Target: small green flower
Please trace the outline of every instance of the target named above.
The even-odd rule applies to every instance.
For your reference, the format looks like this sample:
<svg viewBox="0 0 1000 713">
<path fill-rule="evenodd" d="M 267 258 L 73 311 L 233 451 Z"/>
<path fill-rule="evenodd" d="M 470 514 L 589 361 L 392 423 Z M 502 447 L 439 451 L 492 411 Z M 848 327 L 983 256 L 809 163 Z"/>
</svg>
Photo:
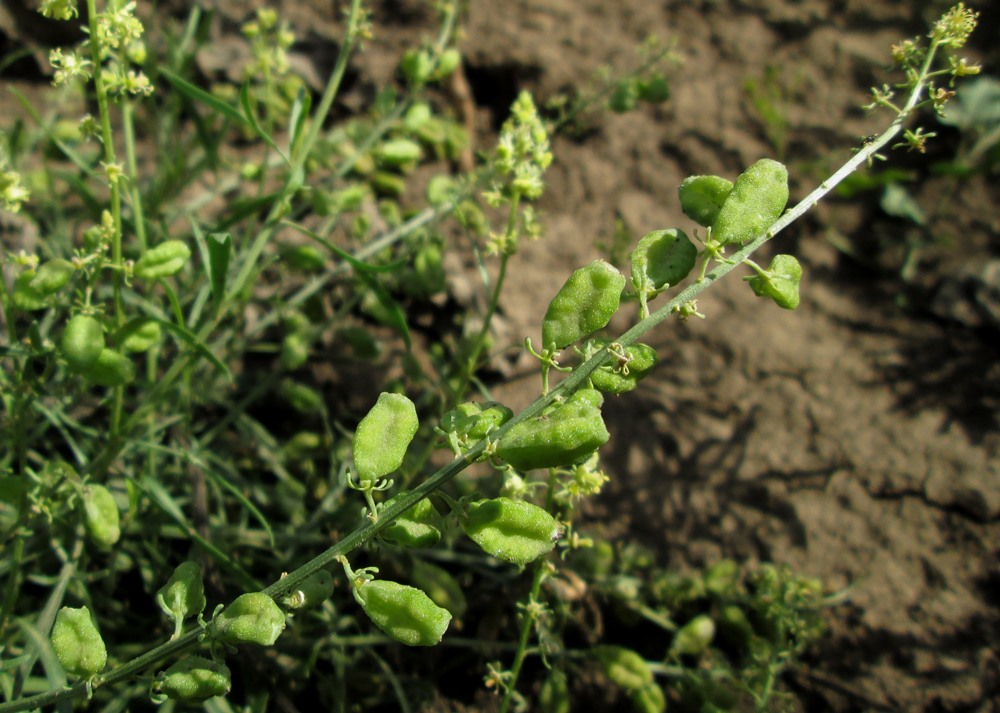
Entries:
<svg viewBox="0 0 1000 713">
<path fill-rule="evenodd" d="M 19 173 L 14 171 L 0 171 L 0 206 L 12 213 L 18 213 L 22 204 L 29 199 L 30 195 L 29 191 L 20 183 L 21 177 Z"/>
<path fill-rule="evenodd" d="M 78 80 L 86 81 L 90 79 L 92 72 L 92 63 L 75 51 L 65 52 L 61 49 L 57 48 L 50 51 L 49 60 L 54 71 L 53 86 L 60 86 Z"/>
<path fill-rule="evenodd" d="M 44 16 L 52 19 L 63 20 L 69 20 L 78 16 L 77 4 L 76 0 L 43 0 L 38 11 Z"/>
</svg>

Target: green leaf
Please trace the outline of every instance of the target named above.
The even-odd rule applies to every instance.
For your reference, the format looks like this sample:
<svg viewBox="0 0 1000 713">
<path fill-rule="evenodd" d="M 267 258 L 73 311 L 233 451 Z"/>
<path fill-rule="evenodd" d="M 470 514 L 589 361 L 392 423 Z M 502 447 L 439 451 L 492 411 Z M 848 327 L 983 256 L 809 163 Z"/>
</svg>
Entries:
<svg viewBox="0 0 1000 713">
<path fill-rule="evenodd" d="M 209 254 L 209 274 L 213 298 L 218 305 L 223 301 L 225 294 L 226 282 L 232 251 L 232 236 L 228 233 L 210 233 L 207 239 L 207 243 Z"/>
<path fill-rule="evenodd" d="M 300 232 L 330 251 L 348 263 L 355 269 L 360 272 L 380 273 L 385 272 L 393 272 L 408 264 L 405 259 L 382 265 L 375 265 L 361 260 L 305 227 L 291 221 L 283 220 L 282 223 Z"/>
<path fill-rule="evenodd" d="M 943 124 L 965 130 L 990 127 L 1000 123 L 1000 79 L 989 76 L 982 76 L 961 84 L 957 89 L 955 98 L 945 106 L 944 113 L 938 120 Z"/>
<path fill-rule="evenodd" d="M 882 210 L 888 215 L 908 220 L 919 226 L 924 226 L 926 222 L 926 214 L 921 206 L 905 188 L 894 182 L 885 187 L 880 203 Z"/>
<path fill-rule="evenodd" d="M 253 110 L 249 92 L 249 83 L 245 81 L 240 90 L 240 100 L 246 124 L 272 149 L 278 153 L 285 163 L 290 165 L 290 161 L 274 140 L 264 129 L 257 120 Z"/>
<path fill-rule="evenodd" d="M 303 135 L 302 130 L 309 116 L 311 107 L 311 95 L 304 88 L 300 88 L 298 92 L 291 108 L 289 120 L 289 153 L 294 156 L 296 152 L 298 141 Z"/>
<path fill-rule="evenodd" d="M 162 67 L 158 70 L 176 89 L 189 98 L 205 105 L 226 118 L 244 126 L 251 126 L 235 107 L 222 100 L 179 76 L 170 70 Z"/>
<path fill-rule="evenodd" d="M 168 321 L 153 317 L 149 319 L 169 331 L 188 346 L 212 364 L 227 380 L 232 381 L 232 376 L 228 368 L 197 336 L 184 327 L 173 322 Z"/>
</svg>

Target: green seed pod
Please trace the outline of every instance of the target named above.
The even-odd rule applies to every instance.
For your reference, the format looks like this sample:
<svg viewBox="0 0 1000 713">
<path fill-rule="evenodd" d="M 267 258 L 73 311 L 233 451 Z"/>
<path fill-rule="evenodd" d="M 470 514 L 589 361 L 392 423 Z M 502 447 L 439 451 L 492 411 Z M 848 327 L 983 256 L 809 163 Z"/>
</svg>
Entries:
<svg viewBox="0 0 1000 713">
<path fill-rule="evenodd" d="M 337 214 L 360 209 L 365 199 L 370 192 L 366 184 L 358 183 L 346 187 L 330 195 L 331 203 L 332 213 Z"/>
<path fill-rule="evenodd" d="M 326 264 L 326 257 L 315 245 L 302 245 L 298 246 L 293 246 L 283 251 L 282 257 L 286 265 L 293 270 L 306 273 L 319 272 L 323 270 Z"/>
<path fill-rule="evenodd" d="M 546 468 L 572 465 L 592 453 L 609 440 L 610 436 L 603 422 L 599 408 L 585 400 L 596 389 L 580 390 L 586 393 L 557 407 L 552 411 L 517 424 L 499 440 L 495 453 L 513 467 L 523 471 L 539 468 Z"/>
<path fill-rule="evenodd" d="M 467 600 L 458 582 L 447 570 L 422 560 L 416 559 L 412 563 L 410 574 L 412 584 L 424 592 L 438 605 L 448 610 L 455 618 L 460 619 L 467 610 Z"/>
<path fill-rule="evenodd" d="M 664 713 L 666 710 L 666 700 L 662 689 L 654 682 L 652 682 L 630 692 L 630 696 L 634 710 L 638 713 Z"/>
<path fill-rule="evenodd" d="M 400 642 L 410 646 L 432 646 L 439 643 L 452 617 L 451 613 L 435 604 L 421 589 L 385 580 L 365 581 L 355 587 L 354 596 L 370 619 L 381 631 Z"/>
<path fill-rule="evenodd" d="M 378 171 L 371 176 L 371 184 L 373 189 L 382 196 L 388 196 L 397 198 L 403 195 L 406 189 L 406 181 L 402 176 L 384 171 Z"/>
<path fill-rule="evenodd" d="M 231 674 L 229 668 L 222 662 L 215 661 L 199 656 L 191 656 L 176 663 L 162 673 L 152 685 L 151 689 L 155 697 L 163 697 L 193 703 L 199 703 L 213 697 L 227 694 L 231 687 Z"/>
<path fill-rule="evenodd" d="M 442 79 L 451 75 L 458 67 L 461 61 L 461 53 L 455 48 L 450 48 L 442 52 L 438 60 L 437 68 L 435 74 L 435 79 Z"/>
<path fill-rule="evenodd" d="M 694 267 L 697 256 L 697 249 L 688 237 L 682 230 L 672 228 L 648 233 L 641 239 L 631 255 L 631 282 L 636 292 L 650 298 L 662 291 L 682 281 Z"/>
<path fill-rule="evenodd" d="M 382 539 L 391 544 L 413 548 L 432 547 L 439 542 L 444 525 L 443 520 L 429 499 L 425 498 L 394 519 L 392 523 L 381 532 Z M 408 491 L 402 491 L 385 502 L 381 508 L 387 507 L 396 500 L 405 495 Z"/>
<path fill-rule="evenodd" d="M 802 276 L 802 268 L 795 256 L 779 254 L 772 259 L 767 271 L 767 276 L 756 275 L 748 281 L 756 296 L 769 297 L 781 308 L 791 310 L 796 309 L 800 302 L 799 288 Z"/>
<path fill-rule="evenodd" d="M 169 240 L 149 250 L 136 261 L 132 273 L 138 278 L 146 280 L 154 280 L 174 275 L 182 269 L 189 259 L 191 254 L 190 250 L 184 242 L 177 240 Z"/>
<path fill-rule="evenodd" d="M 292 371 L 299 368 L 308 361 L 310 350 L 310 344 L 308 336 L 301 332 L 296 331 L 290 333 L 285 336 L 282 342 L 280 361 L 283 367 L 287 370 Z"/>
<path fill-rule="evenodd" d="M 234 645 L 253 643 L 265 646 L 272 646 L 285 628 L 285 615 L 272 598 L 265 594 L 259 592 L 243 594 L 212 620 L 212 629 L 215 637 L 224 643 Z"/>
<path fill-rule="evenodd" d="M 763 235 L 782 214 L 789 196 L 787 170 L 783 164 L 769 159 L 763 159 L 756 162 L 739 176 L 712 224 L 711 237 L 722 245 L 747 243 Z"/>
<path fill-rule="evenodd" d="M 591 652 L 602 668 L 609 680 L 627 691 L 635 691 L 653 683 L 654 679 L 652 672 L 644 658 L 634 651 L 625 647 L 613 645 L 602 645 L 593 648 Z"/>
<path fill-rule="evenodd" d="M 307 460 L 316 454 L 317 451 L 323 447 L 323 436 L 317 433 L 309 431 L 300 431 L 287 440 L 282 447 L 282 452 L 284 456 L 292 461 L 300 461 Z"/>
<path fill-rule="evenodd" d="M 682 211 L 687 216 L 703 227 L 708 227 L 712 226 L 720 210 L 733 188 L 734 183 L 722 177 L 711 175 L 690 176 L 681 183 L 679 189 L 679 195 Z"/>
<path fill-rule="evenodd" d="M 604 400 L 603 394 L 599 390 L 590 388 L 580 388 L 568 397 L 563 405 L 583 404 L 595 408 L 599 409 L 603 406 Z M 548 415 L 560 409 L 561 405 L 557 405 L 544 413 Z"/>
<path fill-rule="evenodd" d="M 53 628 L 50 639 L 53 650 L 60 663 L 66 672 L 84 678 L 92 676 L 102 671 L 107 664 L 107 649 L 87 606 L 76 609 L 64 607 L 58 612 Z"/>
<path fill-rule="evenodd" d="M 558 535 L 558 526 L 554 518 L 543 509 L 530 503 L 502 497 L 474 502 L 469 505 L 468 511 L 460 516 L 460 522 L 464 532 L 486 552 L 503 561 L 522 566 L 552 551 Z"/>
<path fill-rule="evenodd" d="M 202 613 L 206 605 L 206 600 L 201 566 L 197 562 L 191 561 L 186 561 L 177 566 L 166 584 L 158 590 L 155 599 L 162 611 L 179 625 L 185 619 Z"/>
<path fill-rule="evenodd" d="M 406 293 L 411 296 L 422 299 L 427 299 L 443 291 L 446 286 L 446 279 L 441 246 L 434 244 L 427 244 L 420 248 L 412 258 L 412 266 L 410 270 L 400 272 L 399 287 Z"/>
<path fill-rule="evenodd" d="M 680 655 L 698 656 L 707 648 L 714 638 L 715 634 L 715 624 L 712 618 L 706 613 L 693 618 L 678 631 L 671 646 L 671 651 Z"/>
<path fill-rule="evenodd" d="M 615 88 L 608 102 L 608 106 L 614 113 L 625 113 L 634 109 L 639 98 L 639 89 L 638 82 L 634 79 L 621 79 L 616 83 Z"/>
<path fill-rule="evenodd" d="M 432 57 L 426 50 L 418 49 L 410 49 L 405 52 L 401 60 L 400 69 L 403 75 L 410 84 L 415 85 L 421 85 L 427 82 L 430 78 L 434 68 L 434 62 Z"/>
<path fill-rule="evenodd" d="M 402 464 L 406 451 L 416 432 L 419 424 L 414 403 L 404 395 L 382 392 L 373 407 L 357 426 L 353 441 L 354 462 L 361 484 L 370 483 L 398 469 Z"/>
<path fill-rule="evenodd" d="M 309 577 L 296 589 L 285 596 L 282 602 L 286 609 L 301 611 L 307 611 L 317 607 L 330 598 L 334 589 L 333 577 L 328 570 L 321 569 Z"/>
<path fill-rule="evenodd" d="M 670 96 L 670 90 L 668 82 L 665 76 L 661 73 L 656 73 L 651 76 L 638 82 L 638 98 L 642 101 L 649 103 L 657 104 L 665 102 Z"/>
<path fill-rule="evenodd" d="M 147 351 L 160 343 L 162 338 L 162 330 L 158 323 L 150 319 L 139 318 L 126 323 L 115 335 L 113 340 L 125 351 L 135 353 L 142 353 Z"/>
<path fill-rule="evenodd" d="M 82 371 L 87 380 L 96 385 L 110 387 L 120 386 L 131 382 L 135 377 L 135 367 L 131 359 L 111 349 L 103 348 L 95 362 Z"/>
<path fill-rule="evenodd" d="M 375 149 L 375 157 L 378 161 L 386 166 L 396 168 L 408 166 L 418 162 L 422 156 L 422 150 L 419 144 L 409 139 L 401 138 L 388 140 Z"/>
<path fill-rule="evenodd" d="M 36 274 L 35 270 L 25 270 L 16 277 L 13 286 L 11 297 L 14 306 L 21 311 L 37 311 L 45 309 L 49 306 L 49 298 L 31 285 Z"/>
<path fill-rule="evenodd" d="M 456 194 L 457 188 L 457 182 L 449 176 L 445 175 L 438 175 L 431 179 L 428 184 L 426 192 L 427 200 L 430 205 L 436 207 L 440 207 L 451 201 Z"/>
<path fill-rule="evenodd" d="M 589 265 L 574 271 L 550 303 L 543 322 L 542 333 L 543 347 L 547 349 L 561 349 L 606 326 L 619 306 L 621 293 L 625 285 L 625 278 L 613 265 L 598 259 Z"/>
<path fill-rule="evenodd" d="M 513 411 L 499 402 L 488 401 L 483 403 L 467 402 L 460 404 L 446 413 L 442 418 L 439 430 L 447 436 L 453 448 L 457 450 L 476 443 L 501 426 L 513 417 Z"/>
<path fill-rule="evenodd" d="M 571 709 L 570 703 L 568 682 L 565 673 L 560 670 L 552 670 L 541 686 L 538 699 L 539 710 L 549 713 L 570 713 Z"/>
<path fill-rule="evenodd" d="M 67 362 L 71 369 L 78 371 L 83 371 L 88 369 L 96 363 L 105 347 L 105 340 L 102 326 L 94 316 L 79 314 L 72 317 L 65 327 L 62 338 L 60 351 L 62 356 Z"/>
<path fill-rule="evenodd" d="M 717 562 L 703 572 L 702 578 L 706 592 L 716 596 L 723 597 L 736 593 L 740 574 L 738 565 L 734 560 L 724 559 Z"/>
<path fill-rule="evenodd" d="M 46 297 L 53 295 L 66 286 L 75 273 L 76 269 L 72 263 L 64 259 L 56 259 L 48 260 L 40 266 L 29 285 L 40 294 Z"/>
<path fill-rule="evenodd" d="M 109 490 L 102 485 L 90 484 L 83 488 L 81 500 L 86 528 L 92 540 L 102 548 L 110 547 L 120 539 L 120 516 L 117 504 Z"/>
<path fill-rule="evenodd" d="M 306 414 L 321 412 L 324 403 L 322 395 L 317 391 L 306 385 L 286 378 L 280 385 L 280 393 L 296 411 Z"/>
<path fill-rule="evenodd" d="M 727 605 L 722 608 L 720 612 L 717 625 L 720 638 L 741 653 L 747 651 L 754 636 L 754 629 L 745 612 L 738 605 Z"/>
<path fill-rule="evenodd" d="M 634 344 L 623 349 L 628 360 L 623 363 L 612 362 L 599 368 L 591 374 L 591 380 L 595 388 L 604 393 L 619 394 L 635 389 L 639 381 L 651 372 L 657 362 L 657 356 L 655 351 L 652 347 L 642 344 Z"/>
</svg>

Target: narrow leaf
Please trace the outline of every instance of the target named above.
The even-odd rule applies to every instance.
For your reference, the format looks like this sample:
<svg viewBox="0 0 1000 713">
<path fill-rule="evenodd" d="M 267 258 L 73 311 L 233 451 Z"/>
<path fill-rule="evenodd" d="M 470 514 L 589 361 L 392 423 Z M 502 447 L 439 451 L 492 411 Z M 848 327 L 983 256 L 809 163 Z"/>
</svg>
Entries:
<svg viewBox="0 0 1000 713">
<path fill-rule="evenodd" d="M 232 236 L 228 233 L 212 233 L 208 235 L 207 242 L 209 253 L 210 281 L 213 297 L 217 304 L 221 303 L 225 295 L 226 281 L 232 253 Z"/>
<path fill-rule="evenodd" d="M 170 70 L 161 67 L 159 71 L 176 89 L 189 98 L 206 105 L 226 118 L 246 126 L 250 126 L 247 121 L 235 107 L 177 75 Z"/>
<path fill-rule="evenodd" d="M 375 265 L 362 261 L 305 227 L 293 222 L 285 220 L 282 223 L 300 232 L 321 245 L 348 263 L 359 272 L 373 273 L 392 272 L 406 265 L 406 259 L 383 265 Z"/>
<path fill-rule="evenodd" d="M 243 83 L 240 92 L 240 100 L 246 124 L 250 126 L 255 133 L 271 148 L 279 154 L 286 164 L 290 164 L 288 158 L 280 149 L 274 140 L 264 129 L 258 122 L 254 113 L 250 97 L 248 81 Z"/>
<path fill-rule="evenodd" d="M 232 375 L 228 369 L 197 336 L 179 324 L 153 317 L 148 318 L 169 331 L 188 346 L 212 364 L 227 380 L 232 381 Z"/>
<path fill-rule="evenodd" d="M 302 130 L 309 115 L 311 107 L 311 95 L 304 88 L 300 88 L 291 109 L 289 121 L 289 154 L 295 157 L 298 142 L 303 135 Z"/>
</svg>

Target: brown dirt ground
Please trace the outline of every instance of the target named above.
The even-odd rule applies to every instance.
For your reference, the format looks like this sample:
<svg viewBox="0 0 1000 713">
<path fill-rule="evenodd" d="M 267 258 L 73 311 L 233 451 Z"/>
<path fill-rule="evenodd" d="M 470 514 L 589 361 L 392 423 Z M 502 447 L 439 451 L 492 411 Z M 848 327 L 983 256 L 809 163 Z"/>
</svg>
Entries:
<svg viewBox="0 0 1000 713">
<path fill-rule="evenodd" d="M 951 195 L 945 180 L 926 177 L 912 189 L 927 206 L 936 203 L 929 232 L 941 239 L 921 253 L 915 277 L 900 281 L 900 248 L 910 228 L 884 217 L 871 197 L 828 201 L 779 239 L 781 250 L 798 255 L 806 270 L 801 308 L 790 314 L 755 299 L 739 279 L 727 279 L 698 302 L 708 319 L 665 325 L 651 337 L 662 364 L 637 392 L 610 401 L 606 408 L 613 439 L 603 454 L 614 477 L 611 489 L 589 515 L 617 536 L 635 538 L 658 551 L 662 564 L 685 568 L 727 557 L 784 563 L 848 592 L 847 602 L 830 612 L 831 632 L 794 682 L 806 710 L 994 711 L 1000 692 L 1000 506 L 998 326 L 977 317 L 982 307 L 959 302 L 932 312 L 933 298 L 950 276 L 997 258 L 999 189 L 985 178 L 972 178 Z M 704 0 L 680 3 L 633 0 L 478 0 L 469 3 L 463 47 L 483 147 L 518 90 L 528 88 L 542 99 L 579 90 L 598 63 L 629 64 L 636 45 L 650 32 L 675 40 L 685 65 L 672 76 L 673 97 L 664 105 L 603 119 L 578 138 L 557 137 L 543 208 L 548 233 L 516 256 L 502 310 L 503 337 L 513 344 L 538 331 L 541 311 L 570 270 L 606 254 L 617 214 L 634 234 L 671 226 L 694 228 L 680 212 L 675 188 L 688 174 L 734 175 L 758 158 L 775 154 L 743 85 L 776 67 L 780 109 L 789 119 L 786 155 L 794 197 L 803 195 L 881 122 L 859 110 L 870 85 L 887 81 L 888 46 L 918 32 L 947 5 L 937 2 L 891 2 L 875 0 Z M 374 2 L 376 37 L 355 64 L 355 96 L 391 77 L 399 50 L 426 34 L 432 15 L 416 0 Z M 328 2 L 285 2 L 283 13 L 305 36 L 303 60 L 325 75 L 339 28 Z M 521 357 L 497 395 L 515 408 L 530 402 L 539 387 L 532 362 Z M 997 73 L 997 8 L 986 2 L 970 2 L 985 15 L 971 54 Z M 223 13 L 242 20 L 252 3 L 219 1 Z M 922 162 L 894 155 L 894 161 L 917 167 Z M 945 157 L 955 139 L 942 132 Z"/>
</svg>

